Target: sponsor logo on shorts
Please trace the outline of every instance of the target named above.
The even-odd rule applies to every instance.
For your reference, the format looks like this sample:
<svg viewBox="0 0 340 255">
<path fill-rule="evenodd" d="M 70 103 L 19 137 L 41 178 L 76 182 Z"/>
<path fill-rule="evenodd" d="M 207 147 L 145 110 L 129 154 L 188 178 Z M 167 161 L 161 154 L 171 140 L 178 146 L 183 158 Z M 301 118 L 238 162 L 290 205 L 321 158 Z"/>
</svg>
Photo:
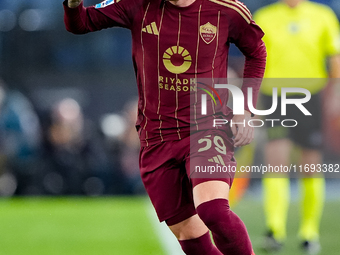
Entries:
<svg viewBox="0 0 340 255">
<path fill-rule="evenodd" d="M 208 159 L 208 162 L 214 162 L 218 164 L 220 164 L 224 166 L 225 166 L 225 163 L 221 155 L 217 155 L 210 159 Z"/>
</svg>

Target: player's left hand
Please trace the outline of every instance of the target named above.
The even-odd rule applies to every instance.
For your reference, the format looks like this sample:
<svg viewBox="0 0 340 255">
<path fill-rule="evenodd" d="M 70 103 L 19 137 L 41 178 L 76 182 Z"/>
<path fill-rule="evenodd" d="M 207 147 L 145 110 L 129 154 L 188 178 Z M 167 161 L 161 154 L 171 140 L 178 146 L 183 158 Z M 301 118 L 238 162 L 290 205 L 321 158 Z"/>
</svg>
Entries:
<svg viewBox="0 0 340 255">
<path fill-rule="evenodd" d="M 234 136 L 234 147 L 240 147 L 248 144 L 251 143 L 254 138 L 254 127 L 252 127 L 248 125 L 248 121 L 251 120 L 251 113 L 247 111 L 246 110 L 244 115 L 235 115 L 232 119 L 231 129 Z"/>
</svg>

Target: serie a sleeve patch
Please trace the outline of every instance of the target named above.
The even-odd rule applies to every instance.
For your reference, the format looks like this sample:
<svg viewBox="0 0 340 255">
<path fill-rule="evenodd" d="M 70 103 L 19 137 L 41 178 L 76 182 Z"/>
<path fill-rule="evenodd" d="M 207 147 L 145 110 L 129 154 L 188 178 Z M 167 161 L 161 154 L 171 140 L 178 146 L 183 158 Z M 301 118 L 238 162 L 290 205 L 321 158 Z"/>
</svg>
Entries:
<svg viewBox="0 0 340 255">
<path fill-rule="evenodd" d="M 102 8 L 115 3 L 115 2 L 119 2 L 116 0 L 106 0 L 102 2 L 95 5 L 95 8 Z"/>
</svg>

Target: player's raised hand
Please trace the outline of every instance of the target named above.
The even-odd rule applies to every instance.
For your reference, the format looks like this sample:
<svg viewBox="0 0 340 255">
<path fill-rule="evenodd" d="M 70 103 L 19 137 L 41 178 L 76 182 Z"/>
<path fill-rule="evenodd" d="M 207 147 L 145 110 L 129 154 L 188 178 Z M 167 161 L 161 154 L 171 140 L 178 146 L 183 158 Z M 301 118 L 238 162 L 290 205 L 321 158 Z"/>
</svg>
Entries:
<svg viewBox="0 0 340 255">
<path fill-rule="evenodd" d="M 83 0 L 68 0 L 68 7 L 73 8 L 75 8 L 79 6 L 82 1 Z"/>
<path fill-rule="evenodd" d="M 248 121 L 251 120 L 251 113 L 247 111 L 246 110 L 244 115 L 236 115 L 232 118 L 231 125 L 231 129 L 234 136 L 234 146 L 237 147 L 243 146 L 248 144 L 251 143 L 254 138 L 254 127 L 252 127 L 248 125 Z"/>
</svg>

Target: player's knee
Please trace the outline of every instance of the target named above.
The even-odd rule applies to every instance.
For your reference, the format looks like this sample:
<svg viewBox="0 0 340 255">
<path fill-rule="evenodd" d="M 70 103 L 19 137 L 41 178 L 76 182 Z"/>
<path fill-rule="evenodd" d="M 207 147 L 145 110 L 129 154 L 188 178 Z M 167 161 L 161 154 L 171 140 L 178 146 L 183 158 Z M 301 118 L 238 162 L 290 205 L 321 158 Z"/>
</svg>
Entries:
<svg viewBox="0 0 340 255">
<path fill-rule="evenodd" d="M 199 237 L 208 232 L 208 228 L 206 226 L 198 216 L 197 214 L 183 221 L 173 225 L 169 225 L 167 221 L 167 223 L 170 229 L 176 237 L 177 239 L 181 240 L 185 240 L 194 239 Z"/>
<path fill-rule="evenodd" d="M 228 219 L 228 215 L 230 211 L 229 202 L 227 199 L 213 199 L 215 200 L 208 201 L 203 203 L 198 206 L 196 210 L 199 216 L 208 228 L 209 228 L 214 225 L 218 224 L 222 221 L 226 221 Z"/>
</svg>

